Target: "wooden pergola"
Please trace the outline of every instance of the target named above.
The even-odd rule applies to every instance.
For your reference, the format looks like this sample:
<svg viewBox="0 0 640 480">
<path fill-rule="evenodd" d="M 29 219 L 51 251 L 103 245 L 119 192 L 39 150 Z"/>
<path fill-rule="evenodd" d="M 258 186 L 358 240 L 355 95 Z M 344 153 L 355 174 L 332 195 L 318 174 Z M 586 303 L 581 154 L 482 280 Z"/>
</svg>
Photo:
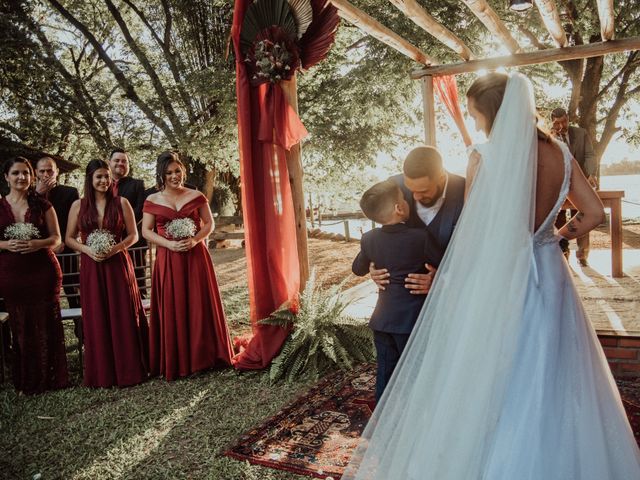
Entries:
<svg viewBox="0 0 640 480">
<path fill-rule="evenodd" d="M 436 145 L 433 77 L 468 73 L 484 69 L 491 70 L 500 67 L 512 67 L 587 58 L 640 49 L 640 36 L 614 40 L 615 29 L 613 0 L 597 0 L 602 41 L 585 45 L 570 46 L 561 22 L 560 14 L 554 0 L 533 0 L 548 32 L 557 48 L 528 52 L 524 52 L 503 21 L 485 0 L 462 0 L 465 4 L 495 38 L 512 53 L 507 56 L 478 59 L 463 41 L 426 11 L 416 0 L 387 0 L 425 32 L 456 53 L 462 61 L 444 65 L 346 0 L 329 0 L 339 11 L 340 16 L 366 33 L 403 54 L 424 67 L 411 72 L 411 78 L 421 81 L 423 95 L 425 144 Z"/>
<path fill-rule="evenodd" d="M 532 0 L 556 48 L 525 52 L 498 15 L 485 0 L 463 0 L 464 3 L 494 37 L 509 51 L 511 55 L 489 58 L 475 58 L 474 53 L 458 36 L 437 20 L 416 0 L 387 0 L 425 32 L 461 57 L 458 63 L 441 64 L 437 59 L 424 52 L 410 42 L 346 0 L 329 0 L 338 10 L 341 17 L 367 34 L 398 51 L 424 67 L 411 72 L 411 77 L 422 82 L 425 144 L 436 146 L 436 130 L 434 100 L 434 77 L 468 73 L 480 70 L 493 70 L 500 67 L 514 67 L 587 58 L 628 51 L 640 50 L 640 36 L 615 40 L 615 25 L 613 0 L 597 0 L 602 42 L 570 47 L 555 0 Z M 611 208 L 612 272 L 614 277 L 623 277 L 622 256 L 621 199 L 624 195 L 623 191 L 599 192 L 605 206 Z M 306 257 L 306 231 L 304 220 L 304 201 L 301 192 L 301 178 L 296 182 L 295 175 L 289 175 L 294 191 L 299 190 L 297 201 L 298 239 L 302 269 L 308 264 Z"/>
</svg>

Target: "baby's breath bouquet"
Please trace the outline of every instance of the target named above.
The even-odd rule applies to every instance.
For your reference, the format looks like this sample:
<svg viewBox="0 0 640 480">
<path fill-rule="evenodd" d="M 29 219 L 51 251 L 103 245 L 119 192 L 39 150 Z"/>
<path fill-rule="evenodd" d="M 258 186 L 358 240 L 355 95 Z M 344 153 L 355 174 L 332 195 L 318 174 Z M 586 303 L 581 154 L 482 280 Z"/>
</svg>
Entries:
<svg viewBox="0 0 640 480">
<path fill-rule="evenodd" d="M 10 225 L 5 229 L 4 234 L 5 239 L 12 240 L 29 240 L 40 237 L 40 233 L 38 229 L 31 223 L 25 222 L 17 222 Z"/>
<path fill-rule="evenodd" d="M 114 235 L 110 231 L 103 229 L 96 229 L 90 233 L 87 237 L 86 241 L 86 245 L 96 254 L 101 255 L 107 254 L 116 244 Z"/>
<path fill-rule="evenodd" d="M 165 229 L 167 234 L 171 239 L 178 240 L 189 238 L 195 236 L 197 228 L 194 222 L 191 218 L 186 217 L 172 220 L 166 225 Z"/>
</svg>

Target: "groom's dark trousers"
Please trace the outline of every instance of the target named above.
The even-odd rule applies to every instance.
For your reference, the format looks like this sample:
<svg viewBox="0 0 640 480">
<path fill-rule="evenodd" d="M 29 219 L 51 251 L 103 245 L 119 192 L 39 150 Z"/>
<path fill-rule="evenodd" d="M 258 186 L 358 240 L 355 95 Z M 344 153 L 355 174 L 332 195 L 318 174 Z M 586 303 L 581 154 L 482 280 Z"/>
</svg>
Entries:
<svg viewBox="0 0 640 480">
<path fill-rule="evenodd" d="M 370 328 L 374 331 L 374 340 L 376 348 L 377 362 L 376 401 L 380 398 L 406 345 L 427 295 L 413 295 L 405 286 L 405 278 L 410 273 L 426 273 L 425 262 L 437 268 L 445 251 L 436 241 L 433 235 L 425 229 L 410 228 L 404 224 L 382 226 L 365 233 L 361 240 L 361 250 L 352 264 L 352 270 L 356 275 L 363 276 L 369 273 L 370 262 L 387 269 L 390 275 L 389 284 L 385 286 L 385 290 L 379 292 L 377 303 L 369 323 Z"/>
</svg>

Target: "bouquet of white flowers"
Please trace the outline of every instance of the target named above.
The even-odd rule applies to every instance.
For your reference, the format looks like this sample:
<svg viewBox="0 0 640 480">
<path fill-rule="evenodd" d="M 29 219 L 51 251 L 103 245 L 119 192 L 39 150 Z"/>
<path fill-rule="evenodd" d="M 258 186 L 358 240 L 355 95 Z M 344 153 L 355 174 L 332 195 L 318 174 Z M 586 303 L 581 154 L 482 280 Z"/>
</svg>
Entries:
<svg viewBox="0 0 640 480">
<path fill-rule="evenodd" d="M 40 237 L 40 233 L 38 229 L 31 223 L 25 222 L 17 222 L 10 225 L 5 229 L 4 234 L 5 239 L 12 240 L 29 240 Z"/>
<path fill-rule="evenodd" d="M 90 233 L 87 237 L 86 241 L 86 245 L 96 254 L 101 255 L 107 254 L 116 244 L 114 235 L 110 231 L 103 229 L 96 229 Z"/>
<path fill-rule="evenodd" d="M 193 237 L 196 233 L 197 228 L 193 220 L 187 217 L 188 218 L 183 218 L 175 219 L 171 221 L 167 224 L 165 228 L 167 235 L 171 238 L 175 240 L 179 240 L 188 238 Z"/>
</svg>

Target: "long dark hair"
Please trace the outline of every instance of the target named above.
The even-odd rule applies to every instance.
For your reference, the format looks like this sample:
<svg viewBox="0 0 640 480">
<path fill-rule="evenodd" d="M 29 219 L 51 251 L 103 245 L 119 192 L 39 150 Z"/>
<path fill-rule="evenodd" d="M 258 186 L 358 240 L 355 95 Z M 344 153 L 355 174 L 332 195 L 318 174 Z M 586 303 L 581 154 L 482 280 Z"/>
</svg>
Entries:
<svg viewBox="0 0 640 480">
<path fill-rule="evenodd" d="M 79 219 L 79 227 L 82 232 L 88 233 L 98 228 L 98 213 L 96 205 L 96 198 L 93 186 L 93 176 L 96 171 L 100 169 L 105 169 L 109 172 L 109 166 L 104 160 L 94 159 L 88 163 L 85 170 L 84 189 L 84 195 L 81 204 Z M 119 211 L 117 207 L 117 201 L 114 201 L 113 189 L 109 188 L 106 193 L 106 202 L 103 223 L 103 228 L 114 227 L 118 221 Z"/>
<path fill-rule="evenodd" d="M 27 201 L 30 212 L 31 218 L 37 218 L 44 213 L 42 198 L 36 193 L 34 181 L 35 181 L 35 171 L 30 161 L 24 157 L 18 156 L 6 161 L 3 168 L 3 174 L 8 175 L 12 167 L 17 163 L 21 163 L 26 165 L 31 175 L 31 183 L 27 191 Z"/>
<path fill-rule="evenodd" d="M 175 151 L 168 150 L 163 152 L 158 156 L 156 166 L 156 185 L 158 190 L 162 191 L 165 187 L 165 173 L 169 165 L 175 162 L 180 166 L 183 174 L 183 184 L 186 179 L 186 169 L 182 161 L 180 160 L 179 153 Z"/>
</svg>

